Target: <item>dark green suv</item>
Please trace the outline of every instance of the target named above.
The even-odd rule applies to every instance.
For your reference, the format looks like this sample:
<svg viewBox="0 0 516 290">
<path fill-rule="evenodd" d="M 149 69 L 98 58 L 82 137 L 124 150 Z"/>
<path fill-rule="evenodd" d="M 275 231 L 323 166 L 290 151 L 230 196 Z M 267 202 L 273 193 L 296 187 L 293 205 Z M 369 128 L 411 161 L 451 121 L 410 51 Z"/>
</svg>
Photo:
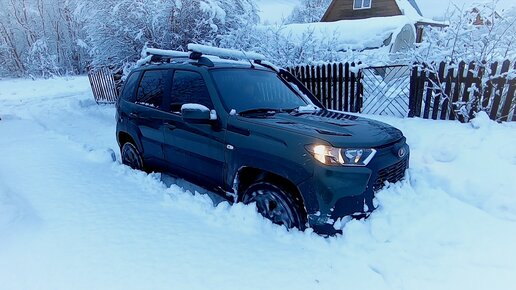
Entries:
<svg viewBox="0 0 516 290">
<path fill-rule="evenodd" d="M 139 170 L 168 172 L 214 191 L 231 202 L 256 203 L 258 212 L 275 223 L 291 228 L 295 227 L 302 230 L 309 226 L 322 235 L 337 233 L 333 226 L 335 221 L 346 216 L 364 217 L 374 209 L 373 196 L 386 182 L 394 183 L 402 179 L 409 164 L 409 148 L 401 131 L 386 124 L 357 116 L 328 110 L 291 74 L 264 61 L 260 55 L 191 45 L 189 53 L 148 49 L 146 58 L 142 60 L 126 79 L 117 107 L 117 136 L 123 163 Z"/>
</svg>

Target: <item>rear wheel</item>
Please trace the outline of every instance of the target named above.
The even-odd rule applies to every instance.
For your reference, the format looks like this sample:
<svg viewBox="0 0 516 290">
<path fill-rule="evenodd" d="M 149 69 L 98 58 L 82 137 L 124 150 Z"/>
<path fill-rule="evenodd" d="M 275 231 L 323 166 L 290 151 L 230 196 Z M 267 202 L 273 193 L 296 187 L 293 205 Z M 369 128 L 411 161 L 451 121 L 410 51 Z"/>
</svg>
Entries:
<svg viewBox="0 0 516 290">
<path fill-rule="evenodd" d="M 121 151 L 122 163 L 136 170 L 140 170 L 143 171 L 144 169 L 143 163 L 143 159 L 141 154 L 135 145 L 129 142 L 125 142 L 121 148 Z"/>
<path fill-rule="evenodd" d="M 263 216 L 276 224 L 285 226 L 289 229 L 294 227 L 304 231 L 305 227 L 305 220 L 303 217 L 303 211 L 298 201 L 293 198 L 293 193 L 282 187 L 265 181 L 252 184 L 243 194 L 242 201 L 245 204 L 256 203 L 257 211 Z"/>
</svg>

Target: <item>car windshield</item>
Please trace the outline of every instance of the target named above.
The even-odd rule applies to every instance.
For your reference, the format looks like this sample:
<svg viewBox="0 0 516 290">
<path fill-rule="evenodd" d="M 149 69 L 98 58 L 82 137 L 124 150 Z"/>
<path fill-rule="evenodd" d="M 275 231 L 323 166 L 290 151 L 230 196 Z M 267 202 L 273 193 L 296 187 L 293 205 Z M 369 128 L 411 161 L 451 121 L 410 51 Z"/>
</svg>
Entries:
<svg viewBox="0 0 516 290">
<path fill-rule="evenodd" d="M 264 109 L 277 111 L 293 109 L 302 106 L 306 106 L 309 102 L 295 92 L 274 72 L 249 69 L 218 69 L 211 72 L 224 104 L 227 110 L 234 110 L 238 113 L 248 111 Z"/>
</svg>

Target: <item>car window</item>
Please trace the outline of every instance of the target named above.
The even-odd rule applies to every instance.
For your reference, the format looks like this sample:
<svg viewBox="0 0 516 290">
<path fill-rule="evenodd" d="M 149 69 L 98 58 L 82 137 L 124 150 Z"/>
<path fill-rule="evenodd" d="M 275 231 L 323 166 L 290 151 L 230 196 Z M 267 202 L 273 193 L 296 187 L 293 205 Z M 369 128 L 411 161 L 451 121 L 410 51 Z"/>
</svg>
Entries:
<svg viewBox="0 0 516 290">
<path fill-rule="evenodd" d="M 235 109 L 238 113 L 246 110 L 262 108 L 275 109 L 291 109 L 307 105 L 307 101 L 291 89 L 276 73 L 268 71 L 245 69 L 218 69 L 211 72 L 217 88 L 218 88 L 221 98 L 227 110 Z"/>
<path fill-rule="evenodd" d="M 140 83 L 136 99 L 136 103 L 139 104 L 156 108 L 159 108 L 162 104 L 164 94 L 167 80 L 166 75 L 167 77 L 168 71 L 166 70 L 150 70 L 145 72 Z"/>
<path fill-rule="evenodd" d="M 122 98 L 127 101 L 132 102 L 136 101 L 135 100 L 135 96 L 136 96 L 135 92 L 138 82 L 140 74 L 139 72 L 134 72 L 129 76 L 125 82 L 122 94 Z"/>
<path fill-rule="evenodd" d="M 196 72 L 176 70 L 174 75 L 172 84 L 170 110 L 171 112 L 180 113 L 182 105 L 188 103 L 194 103 L 203 105 L 213 110 L 213 105 L 209 93 L 202 75 Z"/>
</svg>

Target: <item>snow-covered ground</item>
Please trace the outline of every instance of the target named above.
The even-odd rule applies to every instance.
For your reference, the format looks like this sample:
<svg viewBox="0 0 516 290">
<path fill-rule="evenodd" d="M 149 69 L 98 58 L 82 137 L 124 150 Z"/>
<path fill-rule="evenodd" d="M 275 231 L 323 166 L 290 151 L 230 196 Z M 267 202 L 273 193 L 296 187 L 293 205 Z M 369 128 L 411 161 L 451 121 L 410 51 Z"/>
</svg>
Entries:
<svg viewBox="0 0 516 290">
<path fill-rule="evenodd" d="M 411 167 L 407 179 L 378 193 L 377 198 L 380 208 L 367 220 L 347 222 L 342 236 L 325 239 L 308 232 L 289 232 L 261 218 L 251 207 L 222 203 L 215 207 L 209 197 L 193 184 L 156 174 L 147 175 L 120 165 L 115 135 L 114 107 L 96 105 L 90 93 L 87 78 L 80 77 L 67 80 L 0 80 L 0 233 L 0 290 L 37 289 L 351 289 L 510 289 L 516 282 L 516 188 L 516 124 L 498 124 L 479 117 L 473 124 L 413 119 L 380 118 L 404 130 L 412 149 Z"/>
</svg>

